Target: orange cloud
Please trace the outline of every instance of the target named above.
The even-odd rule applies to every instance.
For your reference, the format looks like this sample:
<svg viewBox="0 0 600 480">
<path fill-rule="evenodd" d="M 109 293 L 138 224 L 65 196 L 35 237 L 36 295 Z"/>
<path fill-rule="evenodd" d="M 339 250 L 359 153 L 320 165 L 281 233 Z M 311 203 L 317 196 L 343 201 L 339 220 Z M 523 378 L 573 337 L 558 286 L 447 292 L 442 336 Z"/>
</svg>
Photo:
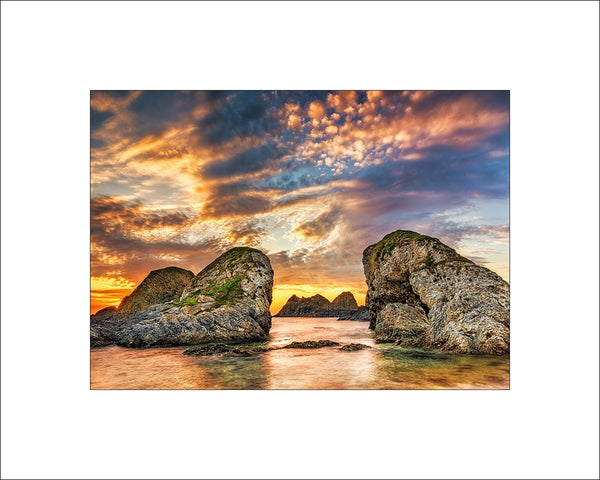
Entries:
<svg viewBox="0 0 600 480">
<path fill-rule="evenodd" d="M 316 120 L 320 120 L 323 116 L 325 112 L 325 108 L 321 102 L 319 101 L 313 101 L 310 105 L 308 111 L 308 116 Z"/>
<path fill-rule="evenodd" d="M 287 123 L 288 127 L 293 129 L 298 127 L 299 125 L 300 127 L 301 120 L 299 116 L 294 114 L 290 114 L 288 118 L 288 122 Z"/>
</svg>

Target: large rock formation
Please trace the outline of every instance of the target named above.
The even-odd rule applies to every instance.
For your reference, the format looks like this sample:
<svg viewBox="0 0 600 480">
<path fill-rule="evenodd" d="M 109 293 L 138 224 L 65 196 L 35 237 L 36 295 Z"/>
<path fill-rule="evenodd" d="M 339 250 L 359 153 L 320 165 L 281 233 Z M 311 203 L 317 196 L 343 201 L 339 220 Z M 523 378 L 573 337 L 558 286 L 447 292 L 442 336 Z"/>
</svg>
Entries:
<svg viewBox="0 0 600 480">
<path fill-rule="evenodd" d="M 190 271 L 175 267 L 169 267 L 152 271 L 138 286 L 130 295 L 123 298 L 117 310 L 122 314 L 127 314 L 142 311 L 153 305 L 179 299 L 184 289 L 194 279 L 194 274 Z"/>
<path fill-rule="evenodd" d="M 381 341 L 395 341 L 404 346 L 433 348 L 460 353 L 482 353 L 501 354 L 509 352 L 509 286 L 501 277 L 463 257 L 437 239 L 409 231 L 400 230 L 387 235 L 377 244 L 369 246 L 363 253 L 363 264 L 368 286 L 366 303 L 369 309 L 370 327 L 375 330 L 376 338 Z"/>
<path fill-rule="evenodd" d="M 166 345 L 191 345 L 215 341 L 256 339 L 267 335 L 271 325 L 270 305 L 272 297 L 273 273 L 268 257 L 258 250 L 245 247 L 239 247 L 230 250 L 219 257 L 192 279 L 186 274 L 168 269 L 158 271 L 170 270 L 172 283 L 157 279 L 164 276 L 153 271 L 132 294 L 133 300 L 124 300 L 114 314 L 105 311 L 99 316 L 92 316 L 91 327 L 91 342 L 93 346 L 111 344 L 136 347 Z M 171 284 L 171 292 L 162 291 L 162 286 Z M 150 285 L 161 285 L 159 293 Z M 172 300 L 155 302 L 166 297 Z"/>
<path fill-rule="evenodd" d="M 299 297 L 292 295 L 288 300 L 284 306 L 275 316 L 280 317 L 337 317 L 350 315 L 355 312 L 358 308 L 355 298 L 351 292 L 344 292 L 339 295 L 331 302 L 321 295 L 317 294 L 311 297 Z"/>
</svg>

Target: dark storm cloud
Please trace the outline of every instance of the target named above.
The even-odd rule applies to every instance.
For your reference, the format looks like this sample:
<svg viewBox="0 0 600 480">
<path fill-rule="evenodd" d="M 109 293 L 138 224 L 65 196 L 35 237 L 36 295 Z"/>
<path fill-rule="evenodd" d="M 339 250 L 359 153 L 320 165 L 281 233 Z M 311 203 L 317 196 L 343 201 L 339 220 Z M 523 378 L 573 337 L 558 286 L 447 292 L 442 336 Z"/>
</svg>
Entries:
<svg viewBox="0 0 600 480">
<path fill-rule="evenodd" d="M 204 168 L 202 173 L 205 178 L 211 179 L 223 177 L 233 177 L 245 174 L 259 172 L 273 165 L 289 152 L 287 148 L 277 144 L 274 140 L 270 140 L 264 145 L 250 149 L 233 156 L 226 160 L 212 163 L 208 165 Z"/>
<path fill-rule="evenodd" d="M 103 111 L 98 111 L 94 109 L 91 109 L 90 121 L 90 125 L 92 130 L 100 128 L 104 123 L 105 121 L 114 116 L 114 113 L 107 111 L 101 112 Z"/>
<path fill-rule="evenodd" d="M 199 130 L 204 140 L 210 144 L 219 144 L 238 137 L 261 136 L 275 127 L 278 122 L 276 118 L 272 116 L 274 109 L 267 101 L 269 97 L 268 92 L 252 91 L 245 92 L 212 92 L 211 96 L 214 100 L 212 113 L 203 118 L 199 124 Z"/>
<path fill-rule="evenodd" d="M 130 103 L 128 109 L 131 113 L 135 114 L 136 122 L 136 130 L 142 135 L 158 135 L 190 112 L 196 105 L 196 92 L 168 91 L 143 91 L 135 98 Z"/>
<path fill-rule="evenodd" d="M 194 106 L 194 102 L 195 92 L 169 91 L 143 91 L 129 104 L 129 110 L 143 119 L 150 120 L 157 120 L 161 122 L 168 123 L 177 120 L 182 111 L 190 109 Z"/>
<path fill-rule="evenodd" d="M 284 141 L 302 141 L 289 131 L 281 131 L 278 113 L 285 104 L 290 103 L 297 105 L 302 109 L 306 109 L 311 102 L 316 100 L 325 101 L 329 92 L 325 91 L 212 91 L 206 93 L 206 97 L 211 107 L 212 112 L 200 121 L 198 127 L 204 142 L 211 144 L 221 144 L 233 139 L 240 138 L 254 137 L 259 138 L 272 137 L 276 131 L 281 134 Z"/>
</svg>

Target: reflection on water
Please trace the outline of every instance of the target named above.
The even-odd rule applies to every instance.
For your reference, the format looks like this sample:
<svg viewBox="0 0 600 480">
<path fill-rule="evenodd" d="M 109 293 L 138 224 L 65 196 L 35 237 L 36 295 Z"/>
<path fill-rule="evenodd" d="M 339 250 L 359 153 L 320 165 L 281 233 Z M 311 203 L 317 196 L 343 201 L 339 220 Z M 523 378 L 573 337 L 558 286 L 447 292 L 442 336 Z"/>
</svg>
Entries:
<svg viewBox="0 0 600 480">
<path fill-rule="evenodd" d="M 108 347 L 91 350 L 91 389 L 437 389 L 441 388 L 460 389 L 507 389 L 509 381 L 509 356 L 468 356 L 401 348 L 389 345 L 375 344 L 367 322 L 339 321 L 328 318 L 274 318 L 269 341 L 261 344 L 275 347 L 298 341 L 327 339 L 342 343 L 362 343 L 374 348 L 351 352 L 340 351 L 338 346 L 315 349 L 287 349 L 273 350 L 255 357 L 221 358 L 216 356 L 198 357 L 183 355 L 184 348 L 167 348 L 133 349 L 117 347 Z"/>
</svg>

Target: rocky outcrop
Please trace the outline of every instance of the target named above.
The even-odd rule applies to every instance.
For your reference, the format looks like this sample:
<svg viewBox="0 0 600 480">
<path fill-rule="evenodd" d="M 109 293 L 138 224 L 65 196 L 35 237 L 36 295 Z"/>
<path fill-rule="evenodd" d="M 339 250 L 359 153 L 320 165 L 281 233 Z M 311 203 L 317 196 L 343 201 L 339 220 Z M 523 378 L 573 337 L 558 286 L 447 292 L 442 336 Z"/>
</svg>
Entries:
<svg viewBox="0 0 600 480">
<path fill-rule="evenodd" d="M 353 294 L 348 291 L 346 291 L 337 296 L 331 303 L 332 307 L 338 309 L 351 310 L 355 310 L 359 308 Z"/>
<path fill-rule="evenodd" d="M 245 357 L 259 355 L 273 350 L 290 349 L 315 349 L 329 347 L 340 346 L 340 343 L 330 340 L 324 339 L 322 340 L 294 341 L 286 345 L 275 347 L 271 347 L 260 345 L 237 345 L 218 343 L 200 345 L 189 348 L 182 352 L 184 355 L 201 356 L 210 356 L 215 355 L 231 357 Z M 369 345 L 352 343 L 341 346 L 338 350 L 347 351 L 358 351 L 367 348 L 371 348 Z"/>
<path fill-rule="evenodd" d="M 395 341 L 402 346 L 432 348 L 459 353 L 479 353 L 500 354 L 509 353 L 509 286 L 501 277 L 463 257 L 437 239 L 409 231 L 400 230 L 385 236 L 378 244 L 369 246 L 363 253 L 363 265 L 368 287 L 366 302 L 369 310 L 370 325 L 379 341 Z"/>
<path fill-rule="evenodd" d="M 117 308 L 113 306 L 109 306 L 102 309 L 96 312 L 95 314 L 91 315 L 91 318 L 96 320 L 99 321 L 111 318 L 117 313 Z"/>
<path fill-rule="evenodd" d="M 365 306 L 361 306 L 356 310 L 349 314 L 341 316 L 336 320 L 340 321 L 364 321 L 369 322 L 369 309 Z"/>
<path fill-rule="evenodd" d="M 92 315 L 91 330 L 91 345 L 115 344 L 132 347 L 168 345 L 192 345 L 217 341 L 258 339 L 268 335 L 271 324 L 270 305 L 272 298 L 273 272 L 268 257 L 258 250 L 241 246 L 230 250 L 219 257 L 194 277 L 184 274 L 179 276 L 180 281 L 171 283 L 172 290 L 179 293 L 167 293 L 164 281 L 156 282 L 158 276 L 153 271 L 131 296 L 140 291 L 133 301 L 123 301 L 121 305 L 130 305 L 126 311 L 120 306 L 114 315 L 108 318 L 96 319 Z M 164 298 L 169 294 L 170 300 L 143 307 L 144 302 Z M 149 285 L 161 285 L 160 291 L 156 293 Z"/>
<path fill-rule="evenodd" d="M 311 297 L 297 297 L 296 295 L 292 295 L 283 307 L 275 316 L 282 317 L 321 317 L 328 316 L 329 307 L 332 305 L 326 298 L 321 295 L 317 294 Z"/>
<path fill-rule="evenodd" d="M 153 305 L 179 299 L 186 286 L 188 286 L 194 277 L 194 274 L 190 271 L 175 267 L 169 267 L 152 271 L 138 286 L 130 295 L 123 298 L 118 308 L 119 313 L 124 314 L 129 314 L 142 311 Z"/>
<path fill-rule="evenodd" d="M 426 314 L 422 307 L 418 306 L 411 306 L 400 303 L 388 303 L 378 314 L 375 329 L 376 336 L 379 341 L 388 342 L 398 341 L 398 344 L 407 347 L 418 347 L 427 343 L 427 335 L 429 324 Z"/>
<path fill-rule="evenodd" d="M 344 292 L 339 295 L 331 302 L 321 295 L 317 294 L 311 297 L 299 297 L 292 295 L 281 310 L 274 316 L 281 317 L 334 317 L 347 316 L 353 314 L 358 308 L 355 298 L 351 292 Z"/>
</svg>

